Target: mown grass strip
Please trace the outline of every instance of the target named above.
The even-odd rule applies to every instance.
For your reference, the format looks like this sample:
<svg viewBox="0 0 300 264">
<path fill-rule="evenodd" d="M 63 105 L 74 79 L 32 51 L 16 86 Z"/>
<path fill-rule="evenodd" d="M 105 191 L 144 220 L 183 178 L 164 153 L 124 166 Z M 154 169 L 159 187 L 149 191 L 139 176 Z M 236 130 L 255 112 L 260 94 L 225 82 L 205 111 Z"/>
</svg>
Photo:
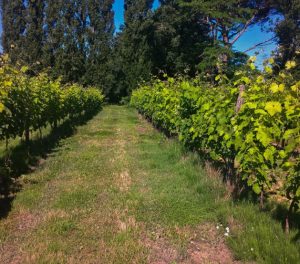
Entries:
<svg viewBox="0 0 300 264">
<path fill-rule="evenodd" d="M 73 136 L 62 140 L 45 162 L 33 172 L 24 176 L 24 188 L 17 196 L 7 217 L 0 221 L 1 263 L 21 262 L 26 263 L 88 263 L 92 262 L 107 263 L 152 263 L 159 260 L 168 263 L 188 263 L 193 261 L 197 263 L 212 263 L 220 261 L 231 263 L 233 259 L 224 242 L 232 249 L 236 258 L 243 261 L 255 261 L 259 263 L 297 263 L 300 258 L 297 238 L 298 230 L 293 230 L 287 237 L 282 230 L 281 223 L 273 218 L 269 212 L 262 213 L 249 201 L 233 201 L 214 171 L 205 169 L 200 159 L 196 154 L 184 151 L 178 142 L 166 137 L 154 129 L 131 108 L 116 106 L 106 106 L 104 111 L 78 130 Z M 229 237 L 224 237 L 225 227 L 230 227 Z"/>
</svg>

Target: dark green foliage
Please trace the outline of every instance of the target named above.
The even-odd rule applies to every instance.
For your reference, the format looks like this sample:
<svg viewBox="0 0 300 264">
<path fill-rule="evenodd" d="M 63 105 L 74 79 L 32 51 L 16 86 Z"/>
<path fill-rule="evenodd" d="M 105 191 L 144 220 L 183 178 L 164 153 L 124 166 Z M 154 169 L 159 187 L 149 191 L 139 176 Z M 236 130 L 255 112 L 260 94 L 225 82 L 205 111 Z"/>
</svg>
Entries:
<svg viewBox="0 0 300 264">
<path fill-rule="evenodd" d="M 2 38 L 2 44 L 4 51 L 9 52 L 13 61 L 17 60 L 23 39 L 23 35 L 25 31 L 26 27 L 25 14 L 25 6 L 23 0 L 7 1 L 1 0 L 2 18 L 2 25 L 3 29 Z"/>
<path fill-rule="evenodd" d="M 88 4 L 87 9 L 89 20 L 87 24 L 86 37 L 89 44 L 87 48 L 86 73 L 83 82 L 89 84 L 100 85 L 105 91 L 107 95 L 109 92 L 110 74 L 109 67 L 108 63 L 111 55 L 112 50 L 114 27 L 114 15 L 112 11 L 112 7 L 113 1 L 111 0 L 102 1 L 92 0 L 87 0 Z"/>
<path fill-rule="evenodd" d="M 152 6 L 154 1 L 152 0 L 125 0 L 124 6 L 125 12 L 125 25 L 128 26 L 133 23 L 144 20 Z"/>
<path fill-rule="evenodd" d="M 182 74 L 193 77 L 197 74 L 205 76 L 208 81 L 215 82 L 216 75 L 225 73 L 230 79 L 236 69 L 244 65 L 247 58 L 246 54 L 233 50 L 233 46 L 249 27 L 266 22 L 275 12 L 280 14 L 285 18 L 273 28 L 279 44 L 277 61 L 280 69 L 289 59 L 300 61 L 296 58 L 299 47 L 299 1 L 295 0 L 173 0 L 160 0 L 160 5 L 156 10 L 152 9 L 154 0 L 124 0 L 124 24 L 120 32 L 115 35 L 114 14 L 112 7 L 115 0 L 56 0 L 14 0 L 8 1 L 0 0 L 2 11 L 3 36 L 2 41 L 4 52 L 9 53 L 12 61 L 30 65 L 33 75 L 45 70 L 54 78 L 61 77 L 63 82 L 78 82 L 84 85 L 94 85 L 102 87 L 110 102 L 118 102 L 124 97 L 130 95 L 140 82 L 150 80 L 153 75 L 162 77 L 165 73 L 171 76 Z"/>
<path fill-rule="evenodd" d="M 79 82 L 86 73 L 86 67 L 87 53 L 86 46 L 88 45 L 87 40 L 87 33 L 88 29 L 87 24 L 87 19 L 88 15 L 87 10 L 87 4 L 85 0 L 77 1 L 73 0 L 66 3 L 63 1 L 51 1 L 49 0 L 45 9 L 46 14 L 45 33 L 44 58 L 46 66 L 51 67 L 51 73 L 56 77 L 62 76 L 64 81 L 74 81 Z"/>
<path fill-rule="evenodd" d="M 33 66 L 35 66 L 34 69 L 40 69 L 40 58 L 42 57 L 43 41 L 43 33 L 44 8 L 45 0 L 36 0 L 34 1 L 30 1 L 28 2 L 26 22 L 26 36 L 24 39 L 24 43 L 22 43 L 22 50 L 20 56 L 23 61 Z"/>
<path fill-rule="evenodd" d="M 143 0 L 127 0 L 125 3 L 125 25 L 122 32 L 116 36 L 116 41 L 114 51 L 113 60 L 111 63 L 111 68 L 113 76 L 111 85 L 110 96 L 116 101 L 129 94 L 131 90 L 135 88 L 140 81 L 150 79 L 151 75 L 152 63 L 150 53 L 150 48 L 148 40 L 151 23 L 151 9 L 153 1 Z"/>
<path fill-rule="evenodd" d="M 2 1 L 1 3 L 3 14 L 3 36 L 2 40 L 4 51 L 10 54 L 13 62 L 19 61 L 20 63 L 30 65 L 34 74 L 41 70 L 47 69 L 54 78 L 62 77 L 62 82 L 80 82 L 88 85 L 95 84 L 105 86 L 105 78 L 108 76 L 107 71 L 107 61 L 112 47 L 114 26 L 113 21 L 112 0 L 94 1 L 96 0 L 76 0 L 64 1 L 60 0 L 56 1 L 45 0 L 23 1 L 14 0 L 12 1 Z"/>
<path fill-rule="evenodd" d="M 63 51 L 61 44 L 63 40 L 63 34 L 64 28 L 63 23 L 60 12 L 62 8 L 62 1 L 49 1 L 45 9 L 45 15 L 46 13 L 44 32 L 45 30 L 45 37 L 43 49 L 43 61 L 45 66 L 53 68 L 53 73 L 55 73 L 55 68 L 57 59 Z"/>
<path fill-rule="evenodd" d="M 146 1 L 127 1 L 125 4 L 125 25 L 122 32 L 117 36 L 116 41 L 113 74 L 116 85 L 114 85 L 114 96 L 118 99 L 131 93 L 132 89 L 135 89 L 139 82 L 149 80 L 154 75 L 162 75 L 162 73 L 166 73 L 170 75 L 175 75 L 180 73 L 185 74 L 195 75 L 197 69 L 197 65 L 203 60 L 200 56 L 209 40 L 208 31 L 208 27 L 202 23 L 198 23 L 202 16 L 199 12 L 190 13 L 188 9 L 180 7 L 175 1 L 166 1 L 154 12 L 150 10 L 152 2 Z"/>
<path fill-rule="evenodd" d="M 183 8 L 169 0 L 169 4 L 165 3 L 156 11 L 152 19 L 152 31 L 149 40 L 151 44 L 151 50 L 154 66 L 153 72 L 156 76 L 159 72 L 160 69 L 169 75 L 173 75 L 180 73 L 188 72 L 193 75 L 194 75 L 197 70 L 197 65 L 202 59 L 200 56 L 203 52 L 205 46 L 209 45 L 208 28 L 205 24 L 197 22 L 202 18 L 201 13 L 197 12 L 189 13 L 189 9 Z"/>
<path fill-rule="evenodd" d="M 225 46 L 232 46 L 247 28 L 266 16 L 269 10 L 269 5 L 263 0 L 243 0 L 239 1 L 235 0 L 220 0 L 216 1 L 202 0 L 193 0 L 191 1 L 183 0 L 178 1 L 184 6 L 189 7 L 192 12 L 198 11 L 203 14 L 204 23 L 207 23 L 210 27 L 211 35 L 213 43 L 221 42 Z"/>
<path fill-rule="evenodd" d="M 232 49 L 233 46 L 248 28 L 263 19 L 267 16 L 270 8 L 268 1 L 260 0 L 244 0 L 240 1 L 234 0 L 220 0 L 216 1 L 202 0 L 180 0 L 181 5 L 189 8 L 191 13 L 198 12 L 204 15 L 197 21 L 206 24 L 209 28 L 209 34 L 211 42 L 207 47 L 202 55 L 204 59 L 200 65 L 200 69 L 203 73 L 214 76 L 218 72 L 225 72 L 231 74 L 233 68 L 241 62 L 245 63 L 245 58 L 242 54 L 234 52 Z"/>
<path fill-rule="evenodd" d="M 277 63 L 279 64 L 280 68 L 284 68 L 286 62 L 290 60 L 296 60 L 299 66 L 300 60 L 300 55 L 297 51 L 299 52 L 300 48 L 300 22 L 299 18 L 300 10 L 300 1 L 296 0 L 273 0 L 273 6 L 277 12 L 283 15 L 283 20 L 275 26 L 275 33 L 278 40 L 279 47 L 277 57 Z M 294 70 L 294 74 L 300 77 L 300 72 L 299 68 Z"/>
</svg>

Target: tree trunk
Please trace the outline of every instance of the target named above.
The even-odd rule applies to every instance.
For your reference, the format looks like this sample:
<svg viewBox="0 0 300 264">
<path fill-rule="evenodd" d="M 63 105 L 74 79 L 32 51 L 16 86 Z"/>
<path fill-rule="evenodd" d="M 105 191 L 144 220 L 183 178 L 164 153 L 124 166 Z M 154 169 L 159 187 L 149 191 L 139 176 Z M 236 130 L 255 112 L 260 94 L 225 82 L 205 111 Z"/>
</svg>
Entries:
<svg viewBox="0 0 300 264">
<path fill-rule="evenodd" d="M 25 130 L 25 140 L 26 144 L 29 144 L 30 142 L 30 130 L 31 129 L 27 128 Z"/>
<path fill-rule="evenodd" d="M 41 140 L 43 136 L 42 134 L 42 130 L 43 129 L 39 128 L 39 136 Z"/>
<path fill-rule="evenodd" d="M 231 45 L 229 41 L 229 32 L 226 26 L 223 26 L 222 35 L 224 45 L 229 52 L 231 49 Z M 227 67 L 228 63 L 228 54 L 224 53 L 223 55 L 222 53 L 222 62 L 225 67 Z"/>
<path fill-rule="evenodd" d="M 8 151 L 8 147 L 9 141 L 8 137 L 6 137 L 5 142 L 5 150 Z"/>
<path fill-rule="evenodd" d="M 290 219 L 293 209 L 295 202 L 294 200 L 293 200 L 290 205 L 285 221 L 285 233 L 288 234 L 289 234 L 290 226 Z"/>
</svg>

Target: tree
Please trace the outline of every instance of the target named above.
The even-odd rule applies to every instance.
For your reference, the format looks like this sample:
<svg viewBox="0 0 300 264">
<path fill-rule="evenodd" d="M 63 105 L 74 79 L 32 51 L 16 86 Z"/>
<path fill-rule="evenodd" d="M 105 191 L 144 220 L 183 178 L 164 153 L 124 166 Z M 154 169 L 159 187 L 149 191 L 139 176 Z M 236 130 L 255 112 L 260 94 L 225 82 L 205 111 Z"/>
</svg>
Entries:
<svg viewBox="0 0 300 264">
<path fill-rule="evenodd" d="M 93 0 L 88 1 L 87 15 L 88 13 L 87 34 L 87 56 L 86 67 L 87 69 L 86 74 L 84 77 L 84 82 L 86 83 L 99 85 L 104 89 L 105 93 L 109 93 L 109 86 L 111 75 L 109 71 L 109 62 L 112 51 L 113 45 L 114 23 L 114 13 L 112 10 L 113 0 L 105 0 L 101 1 Z"/>
<path fill-rule="evenodd" d="M 131 1 L 125 1 L 125 24 L 121 32 L 116 37 L 113 60 L 111 64 L 112 74 L 113 78 L 111 86 L 111 96 L 118 100 L 122 97 L 130 95 L 131 91 L 137 87 L 139 82 L 150 80 L 153 75 L 159 75 L 163 72 L 173 76 L 179 73 L 194 75 L 197 70 L 197 66 L 201 60 L 200 55 L 208 41 L 208 30 L 207 26 L 199 22 L 201 14 L 197 12 L 193 14 L 189 13 L 189 10 L 178 5 L 177 1 L 164 1 L 158 9 L 154 11 L 151 10 L 152 1 Z"/>
<path fill-rule="evenodd" d="M 2 25 L 3 29 L 2 38 L 2 46 L 5 53 L 9 53 L 13 61 L 17 61 L 21 48 L 22 48 L 23 36 L 26 29 L 26 25 L 25 14 L 26 8 L 23 0 L 10 0 L 12 1 L 1 0 L 2 18 Z"/>
<path fill-rule="evenodd" d="M 297 58 L 298 66 L 300 62 L 299 54 L 296 53 L 300 51 L 300 21 L 299 17 L 300 11 L 300 2 L 297 0 L 273 0 L 272 5 L 277 12 L 283 16 L 283 18 L 275 27 L 275 33 L 278 40 L 278 45 L 279 45 L 277 57 L 277 61 L 281 68 L 284 67 L 285 63 L 290 60 Z"/>
<path fill-rule="evenodd" d="M 203 52 L 204 48 L 209 42 L 207 25 L 200 23 L 202 14 L 198 12 L 191 13 L 189 10 L 178 5 L 177 1 L 163 1 L 160 6 L 155 12 L 152 19 L 153 24 L 151 28 L 152 31 L 148 39 L 151 46 L 152 59 L 154 68 L 151 72 L 156 76 L 161 70 L 170 75 L 174 75 L 178 73 L 188 73 L 193 76 L 197 70 L 197 66 L 201 60 L 200 54 Z"/>
<path fill-rule="evenodd" d="M 43 58 L 43 62 L 45 67 L 51 69 L 51 74 L 57 77 L 59 76 L 58 65 L 58 58 L 62 56 L 63 50 L 62 42 L 63 42 L 64 33 L 63 14 L 62 15 L 63 9 L 63 1 L 61 0 L 54 1 L 48 0 L 45 6 L 45 14 L 44 35 Z"/>
<path fill-rule="evenodd" d="M 124 5 L 125 15 L 125 27 L 131 26 L 135 23 L 139 21 L 142 21 L 147 17 L 148 13 L 151 9 L 154 1 L 152 0 L 125 0 Z"/>
<path fill-rule="evenodd" d="M 147 40 L 148 39 L 150 23 L 150 18 L 152 14 L 151 9 L 153 2 L 152 0 L 125 0 L 124 9 L 125 7 L 125 24 L 121 33 L 118 34 L 115 39 L 114 52 L 113 56 L 114 60 L 111 64 L 111 70 L 114 77 L 112 81 L 111 95 L 116 102 L 122 97 L 129 95 L 132 89 L 135 89 L 140 81 L 150 79 L 152 66 L 150 46 Z"/>
<path fill-rule="evenodd" d="M 268 1 L 262 0 L 219 0 L 215 1 L 205 0 L 193 0 L 189 1 L 185 0 L 180 0 L 181 5 L 190 8 L 190 12 L 198 12 L 203 14 L 201 20 L 202 23 L 206 23 L 209 27 L 209 35 L 211 39 L 211 43 L 206 49 L 204 55 L 208 56 L 215 59 L 213 63 L 214 65 L 218 65 L 216 70 L 219 72 L 225 70 L 233 57 L 234 62 L 235 60 L 235 56 L 241 54 L 233 52 L 232 47 L 236 42 L 250 26 L 264 19 L 269 12 L 270 7 Z M 209 63 L 208 68 L 213 67 Z"/>
<path fill-rule="evenodd" d="M 41 60 L 43 53 L 43 46 L 44 32 L 43 28 L 44 24 L 44 10 L 45 0 L 36 0 L 34 1 L 29 1 L 28 6 L 26 12 L 26 34 L 24 34 L 21 52 L 19 55 L 25 63 L 30 65 L 32 69 L 36 70 L 41 69 Z"/>
<path fill-rule="evenodd" d="M 269 11 L 269 7 L 268 1 L 260 0 L 219 0 L 215 1 L 203 0 L 193 0 L 191 1 L 181 0 L 181 4 L 191 8 L 193 12 L 197 11 L 202 13 L 203 15 L 204 22 L 208 24 L 210 29 L 210 33 L 213 43 L 221 42 L 226 47 L 232 47 L 233 45 L 251 25 L 256 23 L 267 15 Z"/>
<path fill-rule="evenodd" d="M 61 19 L 63 27 L 63 36 L 60 44 L 62 48 L 62 52 L 58 52 L 58 56 L 56 59 L 56 70 L 58 74 L 62 75 L 64 82 L 80 82 L 85 73 L 85 40 L 84 42 L 85 34 L 85 10 L 83 7 L 83 1 L 69 0 L 71 1 L 64 1 L 61 12 Z"/>
</svg>

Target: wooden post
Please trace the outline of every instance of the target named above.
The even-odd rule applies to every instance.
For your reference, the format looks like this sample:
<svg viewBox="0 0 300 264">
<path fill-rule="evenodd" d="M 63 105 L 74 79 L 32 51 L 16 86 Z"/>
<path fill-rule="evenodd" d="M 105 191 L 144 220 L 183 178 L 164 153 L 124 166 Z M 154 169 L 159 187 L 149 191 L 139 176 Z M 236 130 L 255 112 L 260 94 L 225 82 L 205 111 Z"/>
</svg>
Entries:
<svg viewBox="0 0 300 264">
<path fill-rule="evenodd" d="M 295 200 L 293 200 L 290 205 L 288 211 L 285 221 L 285 230 L 286 234 L 289 234 L 290 226 L 290 218 L 292 214 L 295 203 Z"/>
<path fill-rule="evenodd" d="M 241 108 L 244 103 L 243 93 L 245 90 L 245 85 L 240 85 L 239 90 L 239 94 L 236 105 L 236 109 L 235 111 L 237 115 L 238 113 L 239 112 Z"/>
<path fill-rule="evenodd" d="M 264 208 L 264 191 L 262 190 L 260 194 L 260 209 L 263 210 Z"/>
</svg>

